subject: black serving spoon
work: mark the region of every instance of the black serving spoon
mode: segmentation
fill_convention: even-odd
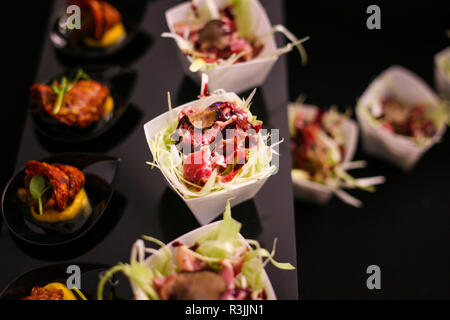
[[[23,168],[13,176],[4,189],[2,197],[2,212],[4,221],[6,225],[14,235],[26,242],[40,246],[52,246],[65,244],[81,237],[96,224],[105,211],[112,196],[114,189],[114,182],[119,165],[120,159],[114,157],[97,154],[79,153],[69,153],[49,157],[39,160],[48,163],[60,163],[75,166],[84,173],[86,182],[84,186],[90,205],[88,212],[81,214],[71,220],[53,223],[47,223],[38,221],[31,215],[29,207],[20,200],[17,194],[18,189],[24,187],[25,169]]]
[[[0,300],[19,300],[31,294],[31,290],[35,286],[43,287],[50,283],[57,282],[66,285],[68,278],[70,284],[79,271],[79,283],[81,288],[78,288],[88,300],[96,300],[96,291],[100,276],[110,267],[104,264],[76,262],[71,263],[65,263],[49,265],[31,270],[21,275],[12,281],[0,294]],[[106,296],[115,299],[114,286],[106,285]],[[80,300],[80,299],[74,291],[74,295]]]
[[[86,66],[72,69],[57,75],[45,82],[48,86],[55,80],[59,82],[63,76],[73,78],[77,71],[81,69],[88,74],[90,78],[108,87],[111,95],[114,101],[114,108],[111,114],[107,118],[103,117],[98,121],[85,128],[79,128],[70,126],[58,121],[52,117],[40,106],[33,104],[31,106],[31,114],[37,130],[44,136],[54,141],[69,142],[81,142],[96,138],[112,128],[115,123],[120,119],[127,109],[129,105],[129,101],[136,78],[137,74],[133,71],[123,69],[119,67],[99,66]]]
[[[91,47],[85,44],[79,36],[75,32],[71,31],[64,27],[67,18],[66,14],[67,4],[62,1],[59,9],[61,13],[58,19],[54,22],[50,32],[50,39],[54,47],[65,55],[75,58],[84,59],[100,59],[110,56],[119,52],[127,46],[134,38],[139,31],[140,23],[146,7],[147,1],[143,0],[133,1],[129,1],[109,0],[108,2],[114,6],[122,15],[122,23],[126,32],[125,36],[116,43],[106,47]]]

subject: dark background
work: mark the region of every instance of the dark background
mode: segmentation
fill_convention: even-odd
[[[297,243],[300,299],[415,298],[450,298],[450,206],[448,182],[450,178],[448,167],[450,158],[448,132],[442,142],[429,151],[412,172],[404,173],[389,165],[368,156],[359,148],[355,158],[369,160],[369,168],[355,172],[355,176],[386,175],[387,183],[379,188],[375,194],[353,193],[365,203],[363,209],[354,209],[334,198],[326,207],[320,207],[300,202],[295,202],[296,212]],[[325,107],[334,104],[343,107],[353,107],[357,98],[375,76],[393,64],[398,64],[412,70],[433,86],[433,55],[450,44],[444,30],[449,29],[449,1],[399,1],[367,3],[363,1],[345,2],[323,1],[297,1],[287,0],[285,4],[287,27],[298,36],[310,35],[312,39],[305,44],[310,60],[306,67],[301,67],[297,53],[291,53],[288,58],[289,96],[292,101],[300,94],[306,94],[308,103]],[[7,44],[8,60],[7,65],[8,84],[1,122],[3,164],[0,182],[2,186],[13,172],[27,108],[28,89],[35,77],[50,2],[44,1],[27,2],[27,10],[11,10],[18,27],[11,30]],[[372,292],[366,288],[366,267],[372,264],[380,265],[382,290]],[[378,4],[381,8],[381,30],[367,30],[366,25],[366,9],[369,4]]]

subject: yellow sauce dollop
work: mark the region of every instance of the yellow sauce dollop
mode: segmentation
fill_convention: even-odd
[[[42,215],[35,211],[34,207],[32,205],[30,208],[32,216],[37,220],[43,222],[52,223],[56,222],[65,221],[75,218],[78,214],[82,212],[86,213],[89,209],[89,202],[84,188],[82,188],[76,196],[72,203],[68,207],[62,211],[52,208],[45,210]]]
[[[64,285],[60,283],[54,282],[46,285],[44,288],[50,291],[54,291],[61,290],[63,293],[63,299],[66,300],[77,300],[77,299],[70,289],[69,289]]]
[[[104,115],[109,115],[114,109],[114,101],[112,97],[110,95],[106,100],[104,106]]]
[[[103,37],[99,40],[94,39],[90,37],[86,37],[83,39],[86,45],[93,47],[107,47],[112,45],[118,42],[124,38],[126,34],[125,28],[121,22],[119,22],[111,28],[104,33]]]

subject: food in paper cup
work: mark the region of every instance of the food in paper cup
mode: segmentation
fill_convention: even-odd
[[[262,122],[249,111],[255,89],[246,101],[234,94],[220,90],[211,94],[207,92],[207,78],[205,75],[201,98],[172,110],[169,103],[169,112],[145,124],[146,135],[153,157],[153,162],[147,162],[152,166],[159,168],[170,184],[189,206],[201,224],[208,223],[220,213],[227,200],[232,198],[233,205],[252,198],[268,177],[276,171],[276,166],[272,164],[272,156],[277,151],[272,149],[282,141],[274,142],[266,130],[262,129]],[[269,138],[272,144],[268,146]]]
[[[450,47],[447,48],[438,53],[435,57],[435,84],[437,89],[440,94],[444,96],[445,99],[450,99]]]
[[[363,145],[368,153],[389,161],[405,170],[410,170],[420,158],[424,152],[430,148],[435,143],[439,141],[446,128],[446,124],[448,120],[448,115],[443,103],[429,87],[419,78],[411,72],[401,67],[395,66],[390,68],[377,77],[360,98],[356,111],[358,120],[362,129]]]
[[[292,179],[294,187],[294,193],[297,198],[323,204],[327,202],[334,193],[343,201],[358,208],[363,204],[341,188],[356,188],[371,191],[375,190],[373,186],[385,182],[384,176],[356,179],[349,175],[346,170],[364,167],[366,165],[365,161],[351,162],[357,146],[358,130],[356,124],[349,118],[349,114],[341,114],[333,106],[330,110],[320,109],[315,106],[297,103],[289,105],[289,127],[291,139],[292,169]]]
[[[255,300],[276,299],[275,293],[264,269],[267,263],[271,262],[275,267],[285,270],[295,270],[290,263],[281,263],[274,260],[276,242],[275,238],[272,253],[261,247],[257,241],[244,239],[240,233],[241,223],[231,218],[231,211],[229,202],[227,202],[222,221],[213,223],[190,232],[166,245],[155,238],[144,236],[135,242],[132,249],[130,263],[126,264],[121,263],[107,271],[99,282],[97,299],[102,300],[104,286],[114,273],[122,272],[129,278],[135,300]],[[147,247],[144,240],[160,246],[159,250]]]
[[[283,26],[279,25],[272,27],[264,9],[257,0],[195,0],[178,5],[165,13],[170,32],[166,32],[161,35],[175,40],[183,55],[183,65],[188,73],[198,73],[193,78],[200,82],[200,73],[207,73],[211,80],[211,89],[215,90],[221,88],[232,91],[242,91],[262,84],[278,56],[290,51],[297,46],[304,63],[306,63],[306,52],[301,44],[309,38],[298,39]],[[276,31],[283,33],[291,42],[285,46],[277,49],[273,35]],[[244,75],[246,81],[236,80]]]

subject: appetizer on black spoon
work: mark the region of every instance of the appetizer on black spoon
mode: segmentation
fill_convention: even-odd
[[[31,88],[32,117],[38,130],[45,136],[54,140],[69,142],[83,141],[97,137],[110,128],[122,115],[128,107],[128,101],[134,80],[135,73],[124,71],[120,68],[96,67],[72,70],[67,72],[52,79],[45,84],[34,84]]]
[[[128,14],[126,5],[117,1],[89,0],[69,0],[64,7],[63,14],[55,23],[50,35],[50,38],[54,46],[65,54],[75,57],[82,58],[101,58],[115,53],[127,45],[137,32],[138,22],[132,13]],[[74,5],[80,7],[80,26],[67,25],[71,15],[66,13],[68,8]],[[123,8],[119,8],[122,4]]]
[[[39,161],[31,160],[27,162],[25,167],[10,180],[3,193],[2,206],[4,220],[11,232],[24,241],[37,245],[56,245],[63,244],[81,237],[99,220],[108,204],[113,192],[113,184],[120,160],[113,157],[91,154],[67,154],[50,157]]]

